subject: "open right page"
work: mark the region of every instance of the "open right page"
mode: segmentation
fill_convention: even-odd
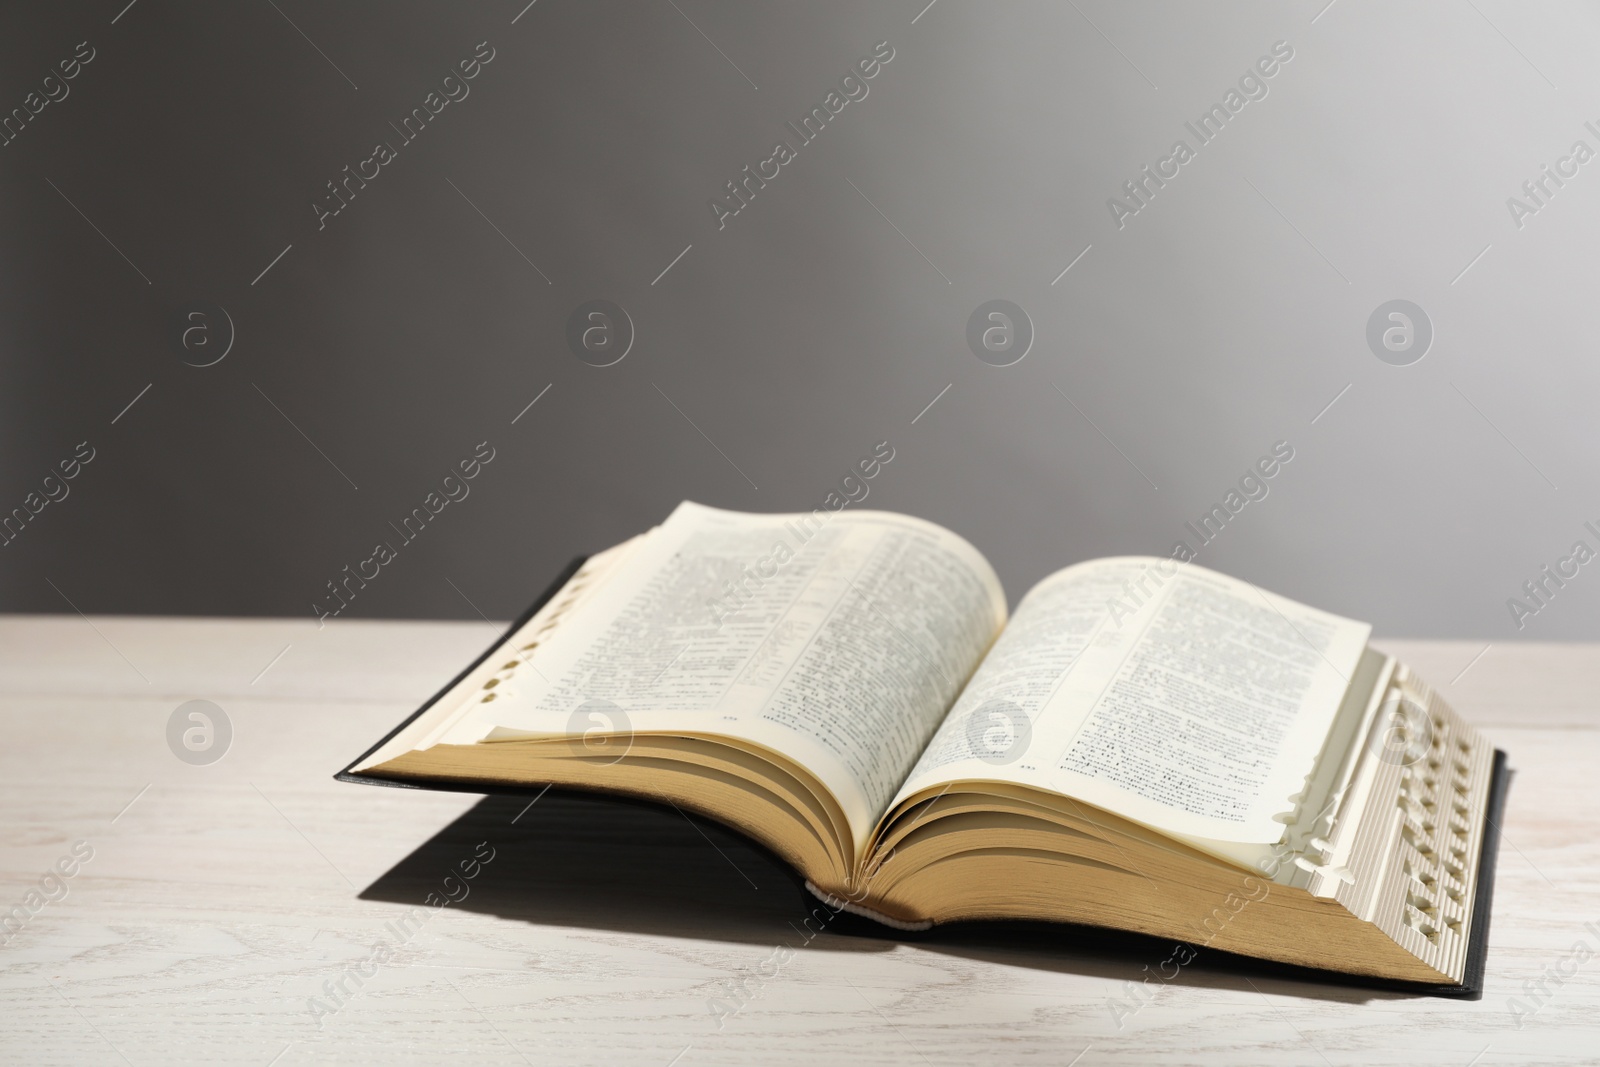
[[[1260,590],[1250,583],[1168,558],[1120,557],[1086,562],[1059,571],[1031,589],[902,787],[892,808],[920,793],[963,782],[1001,781],[1066,795],[1169,834],[1203,842],[1268,844],[1280,840],[1365,647],[1370,627]]]

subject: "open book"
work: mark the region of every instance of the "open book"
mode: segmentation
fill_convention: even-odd
[[[738,514],[684,502],[661,526],[589,559],[493,650],[339,777],[479,790],[552,784],[674,803],[743,831],[793,866],[817,898],[906,931],[966,918],[1054,920],[1124,929],[1307,967],[1466,991],[1480,979],[1505,759],[1402,665],[1368,647],[1369,628],[1175,558],[1118,557],[1070,565],[1032,587],[1011,617],[994,570],[967,541],[931,523],[886,511]]]

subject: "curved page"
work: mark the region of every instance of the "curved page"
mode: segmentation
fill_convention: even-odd
[[[1272,843],[1284,834],[1279,816],[1290,813],[1326,739],[1371,627],[1260,590],[1252,584],[1171,559],[1120,557],[1083,563],[1055,573],[1029,592],[897,796],[896,804],[921,791],[969,780],[998,780],[1065,794],[1169,834],[1225,842]]]
[[[808,768],[835,795],[850,822],[857,853],[1006,618],[1004,596],[991,567],[967,541],[931,523],[881,511],[754,515],[712,509],[684,502],[514,676],[441,739],[450,743],[583,733],[592,728],[726,735],[769,747]]]

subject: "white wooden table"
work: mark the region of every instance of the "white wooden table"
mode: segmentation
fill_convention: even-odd
[[[1527,1064],[1600,1062],[1600,697],[1600,645],[1495,644],[1455,680],[1484,643],[1377,641],[1418,668],[1512,757],[1513,780],[1495,895],[1487,993],[1478,1003],[1420,998],[1307,982],[1200,960],[1118,1028],[1109,1003],[1162,958],[1147,944],[1082,944],[1077,938],[967,938],[912,945],[825,933],[759,977],[778,944],[799,945],[800,901],[787,875],[733,834],[653,808],[549,796],[538,803],[339,784],[329,776],[426,698],[496,634],[487,624],[265,621],[68,617],[0,617],[0,911],[53,895],[0,948],[0,1062],[37,1064],[582,1063],[621,1065],[933,1063],[1150,1064]],[[193,698],[216,702],[234,727],[227,755],[208,766],[185,764],[167,746],[170,713]],[[433,892],[462,893],[415,930],[392,925]],[[1574,972],[1538,1003],[1523,988],[1550,967]],[[446,881],[455,865],[494,851],[470,881]],[[1518,1025],[1510,997],[1539,1008]],[[387,961],[367,963],[380,942],[394,947]],[[72,877],[46,878],[62,859]],[[1580,940],[1594,959],[1571,959]]]

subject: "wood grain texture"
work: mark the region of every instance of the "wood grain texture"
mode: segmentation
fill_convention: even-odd
[[[430,694],[495,636],[485,624],[261,621],[0,617],[0,911],[16,904],[79,839],[95,854],[0,951],[0,1062],[39,1064],[541,1064],[1072,1064],[1313,1064],[1564,1064],[1600,1062],[1600,932],[1600,817],[1594,784],[1600,748],[1600,645],[1495,644],[1455,681],[1483,643],[1377,641],[1412,664],[1510,755],[1515,768],[1495,895],[1486,997],[1471,1004],[1309,982],[1203,955],[1119,1025],[1111,1005],[1166,957],[1164,944],[1079,931],[955,932],[917,943],[796,930],[806,912],[790,875],[758,849],[714,825],[648,806],[549,796],[535,802],[342,785],[329,777]],[[166,747],[166,721],[177,704],[199,697],[224,707],[235,729],[227,756],[209,767],[184,764]],[[1581,941],[1593,952],[1519,1027],[1509,1003]],[[318,1018],[310,1004],[384,942],[393,952],[333,1013]],[[467,882],[445,880],[485,847],[495,856]],[[428,894],[466,887],[459,903],[418,912]],[[414,929],[390,926],[408,913],[428,916]]]

